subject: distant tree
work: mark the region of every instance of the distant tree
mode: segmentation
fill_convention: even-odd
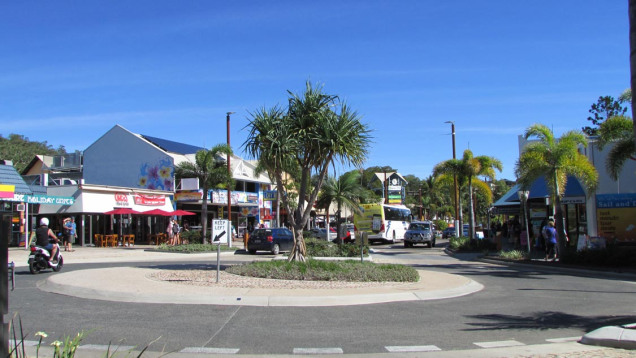
[[[208,150],[201,150],[196,153],[194,162],[186,161],[179,163],[175,168],[175,176],[178,178],[198,178],[203,191],[201,218],[203,244],[207,244],[207,240],[208,206],[208,190],[214,188],[226,188],[232,185],[232,179],[227,170],[227,162],[220,154],[224,154],[227,156],[232,155],[232,151],[230,147],[225,144],[219,144]]]
[[[621,102],[616,100],[611,96],[600,96],[596,104],[595,102],[588,111],[592,116],[588,117],[588,121],[590,121],[597,127],[591,127],[587,126],[582,128],[582,131],[589,136],[597,135],[598,126],[605,120],[611,117],[625,114],[627,108],[622,106]]]
[[[18,134],[9,134],[8,138],[4,138],[0,134],[0,159],[11,160],[15,169],[21,173],[36,155],[47,155],[51,156],[68,154],[67,153],[63,145],[55,149],[45,141],[44,142],[30,141],[28,138]]]
[[[317,206],[326,210],[328,214],[331,205],[335,202],[337,209],[337,236],[338,242],[342,243],[341,232],[341,213],[343,208],[349,209],[355,213],[360,213],[359,207],[361,191],[360,180],[360,173],[356,171],[352,171],[342,175],[338,178],[330,177],[326,178],[319,193],[317,201]]]

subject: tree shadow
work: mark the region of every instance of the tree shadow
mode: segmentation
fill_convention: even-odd
[[[552,329],[575,328],[588,332],[604,326],[614,326],[628,324],[636,322],[636,316],[632,315],[618,316],[582,316],[559,312],[547,311],[542,311],[527,316],[496,314],[474,315],[466,316],[470,319],[480,320],[477,322],[470,322],[466,324],[476,327],[465,330],[468,331],[496,330],[515,329],[522,329],[547,330]]]

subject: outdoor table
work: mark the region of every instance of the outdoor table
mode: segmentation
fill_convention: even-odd
[[[108,247],[116,247],[118,242],[118,235],[116,234],[113,234],[109,235],[104,235],[105,246]]]

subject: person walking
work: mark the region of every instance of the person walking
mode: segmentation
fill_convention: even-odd
[[[68,251],[72,252],[76,250],[72,249],[72,244],[74,244],[76,239],[77,239],[77,228],[74,217],[70,217],[70,230],[68,244]]]
[[[168,222],[168,226],[167,227],[166,232],[168,239],[168,245],[173,245],[173,240],[174,236],[173,229],[173,222],[171,218]]]
[[[68,217],[63,220],[63,241],[64,251],[71,251],[71,245],[70,243],[72,235],[74,235],[73,227],[71,221],[71,219],[72,218]]]
[[[545,259],[546,261],[551,258],[552,261],[555,261],[557,257],[557,251],[556,247],[557,241],[557,237],[556,230],[554,226],[554,220],[550,219],[547,226],[542,230],[545,238],[546,254]]]
[[[173,220],[172,230],[173,232],[172,245],[181,245],[180,234],[181,229],[176,219]]]

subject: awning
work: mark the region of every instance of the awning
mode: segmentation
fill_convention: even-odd
[[[546,181],[544,176],[541,176],[533,182],[529,190],[529,200],[547,198],[550,196]],[[585,192],[577,179],[572,176],[568,176],[567,179],[565,191],[563,197],[585,197]],[[506,201],[519,203],[519,199],[516,193],[519,189],[519,185],[517,185],[506,194]],[[514,190],[514,195],[507,195]]]

